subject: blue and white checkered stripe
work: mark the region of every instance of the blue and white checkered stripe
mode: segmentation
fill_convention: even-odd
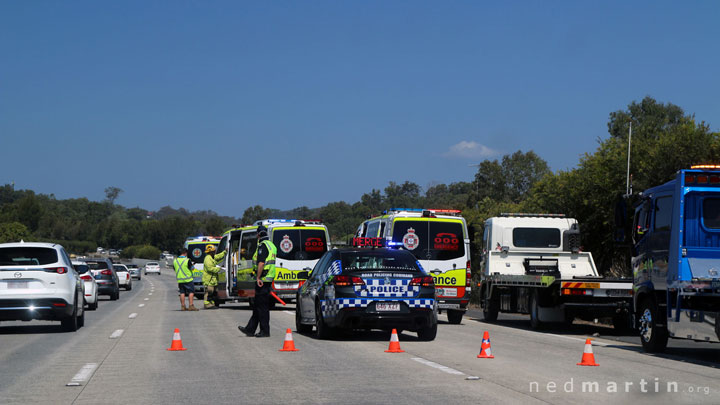
[[[339,260],[335,260],[331,265],[328,271],[321,276],[321,284],[324,284],[329,278],[342,273],[341,261]]]
[[[362,297],[395,298],[411,298],[417,296],[420,291],[420,286],[409,286],[411,279],[391,279],[389,284],[383,279],[364,279],[366,285],[354,286],[354,289],[357,296]]]
[[[355,308],[359,307],[363,308],[368,306],[372,302],[380,302],[385,301],[392,302],[396,302],[399,300],[372,299],[355,298],[337,298],[339,299],[325,300],[321,301],[321,309],[325,317],[335,317],[340,310],[346,308]],[[398,301],[404,302],[411,308],[421,308],[434,309],[435,299],[404,299]]]

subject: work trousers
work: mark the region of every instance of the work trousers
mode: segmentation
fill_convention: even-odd
[[[269,334],[269,321],[270,315],[269,310],[270,294],[272,282],[263,282],[263,286],[259,287],[255,284],[255,295],[252,315],[245,329],[253,333],[254,333],[259,323],[261,333]]]
[[[204,298],[204,303],[205,307],[214,306],[215,304],[214,300],[215,298],[215,294],[216,286],[211,286],[205,285],[204,287],[205,291]]]

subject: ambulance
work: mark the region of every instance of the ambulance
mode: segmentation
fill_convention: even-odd
[[[247,226],[243,226],[231,229],[224,233],[220,242],[219,251],[229,249],[224,262],[220,264],[222,270],[218,279],[218,298],[220,303],[229,300],[250,301],[254,298],[255,278],[253,271],[253,256],[257,248],[257,227],[263,224],[268,230],[268,236],[277,248],[276,273],[273,288],[277,296],[287,302],[295,301],[297,291],[304,281],[297,278],[297,274],[302,271],[310,271],[318,261],[331,247],[327,227],[318,220],[286,219],[264,219]]]
[[[450,324],[459,324],[468,305],[471,289],[470,242],[466,222],[459,210],[408,208],[392,208],[363,222],[357,229],[356,237],[372,238],[377,237],[384,238],[386,247],[407,250],[414,255],[425,272],[433,276],[435,282],[437,303],[440,311],[446,310]]]
[[[184,247],[188,252],[188,258],[193,265],[193,281],[196,297],[204,297],[204,287],[202,281],[202,276],[203,272],[206,246],[209,244],[213,244],[217,248],[220,242],[220,238],[215,236],[202,236],[188,237],[184,243]]]

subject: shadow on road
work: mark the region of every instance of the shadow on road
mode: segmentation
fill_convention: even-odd
[[[549,323],[537,330],[533,330],[530,325],[528,316],[502,314],[500,319],[490,324],[530,331],[538,333],[594,338],[600,338],[617,342],[608,344],[607,347],[615,348],[645,354],[650,356],[715,368],[720,368],[720,345],[701,342],[692,342],[681,340],[668,339],[668,347],[664,353],[644,353],[638,336],[633,332],[616,331],[612,326],[577,320],[571,325],[559,323]],[[463,319],[463,322],[472,322],[485,323],[481,311],[468,311],[469,316]]]
[[[4,326],[0,322],[0,335],[16,335],[29,334],[27,335],[36,334],[61,333],[66,333],[62,328],[59,322],[55,324],[30,325],[18,325]]]

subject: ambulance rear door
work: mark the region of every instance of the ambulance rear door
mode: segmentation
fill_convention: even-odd
[[[253,256],[257,249],[257,227],[242,230],[237,249],[237,262],[235,282],[233,289],[234,294],[240,298],[249,298],[254,297],[256,278],[252,272],[253,268]]]
[[[391,227],[386,235],[391,237],[387,244],[392,247],[405,249],[413,253],[425,271],[434,277],[438,299],[459,300],[466,295],[466,283],[467,265],[469,261],[469,242],[465,222],[460,218],[395,217]],[[452,303],[452,308],[459,308],[459,304]]]

